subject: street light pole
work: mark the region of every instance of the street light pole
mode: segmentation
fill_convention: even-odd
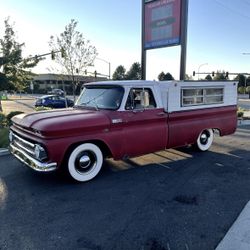
[[[200,68],[203,66],[208,65],[208,63],[204,63],[200,65],[199,64],[198,71],[198,81],[200,79],[199,76]]]
[[[245,83],[244,94],[246,94],[247,83],[247,79],[245,75]],[[250,52],[243,52],[242,55],[250,55]],[[250,91],[249,93],[249,100],[250,98]]]
[[[97,56],[95,59],[102,61],[108,64],[109,68],[109,79],[111,79],[111,63],[101,58],[97,58]]]

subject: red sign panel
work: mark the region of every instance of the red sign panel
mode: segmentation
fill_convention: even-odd
[[[181,11],[181,0],[145,0],[144,9],[145,13],[144,26],[144,35],[145,33],[144,42],[144,49],[151,49],[155,48],[171,46],[180,44],[180,37],[181,31],[180,33]]]

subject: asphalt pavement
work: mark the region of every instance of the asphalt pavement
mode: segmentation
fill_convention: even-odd
[[[107,161],[104,170],[96,179],[88,183],[79,185],[71,183],[56,175],[38,175],[23,166],[9,155],[7,149],[0,149],[0,233],[4,236],[0,240],[0,249],[73,249],[77,248],[88,249],[190,249],[242,250],[250,249],[250,238],[249,225],[250,218],[249,189],[250,183],[249,164],[250,128],[247,120],[241,122],[236,134],[225,138],[217,138],[211,151],[201,155],[187,149],[162,151],[157,153],[135,158],[127,162],[121,162]],[[3,110],[20,110],[28,113],[33,111],[33,98],[17,98],[11,101],[3,101]],[[250,105],[250,100],[240,99],[242,105]],[[245,117],[250,118],[250,112],[245,112]],[[35,234],[38,230],[40,237]]]
[[[1,157],[0,176],[0,249],[109,249],[182,250],[208,250],[215,249],[230,229],[250,199],[250,156],[249,152],[250,144],[250,126],[240,126],[234,135],[223,137],[216,137],[214,144],[208,152],[202,153],[194,151],[190,148],[172,149],[132,159],[126,162],[106,161],[103,170],[94,180],[83,184],[73,183],[58,174],[38,174],[25,167],[11,156],[7,155]]]

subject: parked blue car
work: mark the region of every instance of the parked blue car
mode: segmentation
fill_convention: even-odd
[[[62,97],[57,95],[47,95],[42,97],[38,99],[37,100],[35,103],[35,107],[44,106],[42,107],[59,108],[65,108],[66,106],[65,100],[66,98],[67,105],[68,107],[72,107],[74,106],[74,102],[71,100],[67,98]]]

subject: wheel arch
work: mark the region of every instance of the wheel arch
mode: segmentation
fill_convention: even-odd
[[[103,154],[104,159],[105,158],[108,157],[112,157],[112,153],[110,149],[106,143],[101,140],[87,140],[85,141],[79,141],[71,144],[67,149],[64,155],[63,162],[62,161],[63,165],[66,163],[72,151],[77,147],[82,144],[87,143],[91,143],[99,147]]]

